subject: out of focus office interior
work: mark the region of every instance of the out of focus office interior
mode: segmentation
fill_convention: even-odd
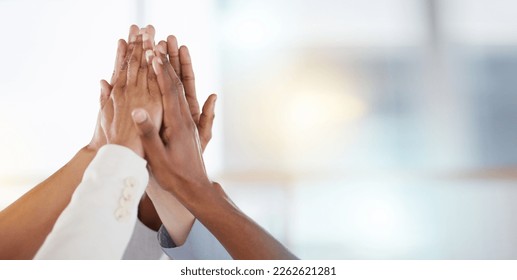
[[[270,0],[128,1],[0,0],[0,23],[3,27],[0,78],[0,210],[57,170],[91,139],[99,106],[99,79],[109,79],[113,68],[117,39],[126,38],[130,23],[155,25],[158,40],[172,33],[191,50],[200,102],[213,92],[219,94],[213,138],[204,156],[210,177],[221,183],[238,206],[303,259],[517,259],[517,79],[517,2],[509,0]]]

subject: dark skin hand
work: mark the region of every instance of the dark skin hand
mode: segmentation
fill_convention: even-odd
[[[156,75],[162,96],[164,114],[161,136],[159,130],[154,125],[148,112],[143,108],[139,108],[133,111],[132,116],[139,133],[148,163],[159,185],[165,190],[172,194],[212,232],[234,259],[296,259],[294,255],[252,220],[239,210],[227,197],[219,184],[210,182],[206,173],[202,156],[202,149],[197,128],[184,92],[184,86],[171,65],[161,57],[155,57],[152,62],[153,69]]]
[[[177,40],[175,36],[171,35],[167,37],[167,42],[161,41],[158,45],[154,46],[154,40],[155,30],[153,26],[149,25],[139,31],[142,35],[144,52],[147,60],[152,58],[156,55],[166,58],[171,57],[170,66],[179,73],[183,73],[181,80],[185,85],[185,94],[200,135],[201,144],[204,150],[208,144],[212,136],[212,130],[214,118],[215,103],[217,95],[213,94],[208,97],[201,112],[197,98],[195,84],[195,78],[192,63],[188,49],[184,46],[178,48]],[[141,222],[151,229],[157,231],[162,224],[163,217],[166,217],[165,227],[177,245],[183,244],[195,218],[172,196],[168,193],[163,192],[154,179],[151,171],[148,189],[140,201],[138,216]],[[149,74],[155,79],[154,72],[150,70]]]
[[[200,132],[202,145],[204,149],[211,139],[216,97],[215,93],[210,95],[206,101],[201,112],[197,101],[193,68],[188,50],[185,46],[178,48],[177,41],[174,36],[168,36],[167,42],[162,41],[155,47],[154,40],[155,31],[153,26],[149,25],[139,30],[137,26],[131,26],[128,38],[129,42],[136,40],[137,36],[141,35],[143,47],[143,53],[145,57],[141,62],[143,64],[150,61],[156,55],[166,57],[171,57],[171,67],[180,73],[184,73],[182,80],[187,84],[185,93],[189,103],[194,112],[193,116],[196,120],[196,124]],[[150,171],[150,181],[147,189],[140,201],[138,215],[139,220],[149,228],[157,231],[163,223],[169,234],[177,245],[182,245],[186,239],[194,221],[194,216],[171,194],[161,189]],[[127,56],[127,45],[122,39],[119,44],[115,66],[111,82],[113,84]],[[154,71],[148,71],[148,85],[154,85],[151,91],[159,91]],[[101,84],[102,91],[110,95],[112,87],[109,83],[103,80]]]

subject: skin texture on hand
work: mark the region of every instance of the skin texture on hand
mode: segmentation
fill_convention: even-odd
[[[143,107],[151,113],[153,123],[158,126],[161,122],[162,114],[162,107],[160,95],[154,75],[148,75],[149,71],[145,58],[143,47],[142,35],[138,34],[138,27],[131,25],[129,40],[125,57],[121,67],[115,71],[113,87],[110,96],[110,101],[103,109],[104,120],[103,127],[108,143],[123,145],[131,149],[140,156],[143,156],[143,150],[135,129],[131,122],[130,116],[131,112],[134,108]],[[118,45],[124,45],[123,39]],[[118,49],[125,49],[121,47]]]
[[[185,95],[183,85],[173,68],[162,56],[153,58],[152,64],[162,95],[164,110],[163,126],[161,135],[153,124],[150,116],[146,110],[142,108],[135,109],[132,114],[135,124],[138,128],[148,163],[159,185],[165,190],[172,194],[207,227],[235,259],[292,259],[297,258],[264,230],[238,209],[227,197],[219,184],[210,182],[205,171],[202,155],[202,149],[196,124]]]
[[[171,58],[170,65],[177,73],[184,73],[182,79],[182,83],[187,84],[185,94],[190,108],[197,108],[196,124],[200,133],[201,145],[205,148],[211,138],[216,96],[215,94],[210,95],[203,107],[203,113],[199,115],[199,105],[197,101],[193,68],[191,62],[190,56],[186,47],[178,48],[177,41],[175,37],[171,35],[167,38],[167,42],[161,41],[156,47],[154,44],[154,37],[155,31],[153,26],[150,25],[140,31],[143,36],[143,41],[144,51],[149,63],[155,55],[167,58]],[[145,225],[152,229],[156,230],[163,224],[176,245],[180,246],[185,242],[191,229],[195,219],[193,215],[170,193],[162,189],[154,178],[152,172],[150,172],[150,178],[148,187],[145,194],[141,200],[139,207],[139,218]]]

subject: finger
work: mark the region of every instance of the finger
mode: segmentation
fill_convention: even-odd
[[[140,30],[138,26],[133,24],[133,25],[130,26],[128,38],[128,43],[134,43],[136,40]]]
[[[140,66],[141,67],[145,65],[146,66],[147,66],[146,53],[145,45],[144,41],[144,37],[147,37],[146,32],[146,28],[141,28],[138,34],[142,36],[142,44],[143,52],[141,57]]]
[[[171,35],[167,39],[167,43],[161,45],[159,51],[163,53],[163,47],[166,47],[166,52],[170,55],[168,60],[166,55],[162,55],[162,61],[164,61],[165,68],[173,82],[178,90],[178,95],[177,95],[179,102],[180,114],[190,114],[184,92],[184,88],[182,83],[180,77],[181,68],[179,62],[179,52],[177,46],[177,40],[175,36]],[[169,59],[175,60],[177,61],[172,63]],[[176,64],[176,68],[172,67]]]
[[[115,85],[117,83],[124,82],[125,84],[125,78],[124,76],[123,81],[120,79],[122,74],[120,73],[124,72],[125,74],[125,69],[127,65],[126,63],[125,65],[125,58],[127,51],[128,46],[125,40],[119,38],[117,46],[117,50],[114,69],[110,82],[111,82],[111,85]]]
[[[215,105],[217,98],[217,94],[211,94],[207,99],[203,107],[202,111],[203,111],[199,118],[198,129],[202,150],[204,151],[208,143],[212,137],[212,130],[215,117]]]
[[[131,56],[133,52],[135,44],[134,42],[128,42],[126,48],[125,55],[122,62],[121,69],[126,70],[127,70]]]
[[[156,75],[152,69],[152,67],[151,66],[148,70],[147,78],[147,82],[149,93],[152,96],[159,96],[161,95],[160,90],[158,84]],[[155,53],[151,51],[151,52],[148,59],[151,63],[155,56]]]
[[[174,70],[179,77],[181,77],[181,73],[180,60],[178,46],[177,38],[173,35],[169,35],[167,38],[167,54],[168,52],[170,62]]]
[[[140,86],[145,89],[148,87],[148,72],[149,72],[147,64],[145,63],[146,64],[142,64],[138,71],[137,85],[140,87]]]
[[[122,87],[126,85],[129,71],[129,65],[135,46],[137,38],[138,38],[139,30],[138,26],[134,24],[130,26],[127,45],[126,54],[123,60],[122,66],[121,70],[122,69],[126,71],[121,71],[119,79],[120,79],[120,86]],[[124,77],[121,76],[123,75]]]
[[[158,84],[162,97],[163,104],[164,116],[163,122],[165,127],[170,127],[174,125],[175,121],[181,117],[180,112],[180,108],[178,96],[181,89],[180,88],[181,82],[178,86],[179,79],[176,80],[176,82],[172,79],[165,67],[160,57],[154,57],[152,64],[154,71],[156,75]]]
[[[101,124],[106,135],[108,134],[106,130],[111,124],[113,120],[114,116],[114,112],[113,99],[111,95],[110,97],[108,97],[104,105],[101,110],[102,113]]]
[[[181,72],[181,80],[183,84],[185,90],[185,94],[190,111],[193,119],[196,124],[199,122],[200,114],[199,104],[197,100],[195,85],[195,78],[193,69],[191,59],[188,48],[185,46],[181,46],[179,50],[179,57]]]
[[[165,157],[166,153],[165,148],[163,144],[156,128],[148,114],[145,110],[139,108],[132,111],[132,117],[142,143],[147,160],[152,169],[158,168],[164,166],[165,166],[166,158]]]
[[[113,73],[110,81],[112,85],[113,84],[114,84],[118,77],[124,61],[124,57],[126,56],[127,46],[127,44],[125,40],[121,39],[120,38],[117,44],[117,49],[115,63]]]
[[[177,90],[177,95],[179,102],[180,113],[191,118],[190,111],[188,107],[188,104],[186,100],[185,95],[183,84],[178,74],[172,66],[172,65],[168,59],[166,55],[163,61],[164,61],[164,67],[176,88]]]
[[[167,55],[167,42],[166,42],[162,40],[156,45],[156,51],[161,55]]]
[[[138,37],[139,31],[140,30],[137,25],[131,25],[130,28],[128,38],[128,51],[126,52],[126,56],[124,60],[125,62],[129,62],[135,43]]]
[[[167,63],[165,65],[166,69],[169,73],[176,72],[169,61],[168,57],[167,56],[168,51],[167,48],[167,43],[164,41],[160,41],[158,45],[156,47],[157,53],[158,51],[157,55],[159,55],[162,61],[167,61]]]
[[[142,65],[146,67],[152,62],[152,58],[155,56],[154,51],[154,43],[155,29],[151,24],[145,27],[145,31],[142,38],[143,42],[144,57],[142,61]],[[147,74],[145,78],[151,95],[155,95],[157,86],[156,80],[156,76],[153,74],[155,73],[148,68]],[[154,84],[149,87],[150,83]]]
[[[145,40],[150,40],[149,37],[147,28],[142,28],[139,33],[142,37],[142,54],[140,60],[140,66],[139,70],[138,75],[137,85],[144,87],[142,88],[147,88],[148,74],[148,66],[147,59],[148,55],[147,51],[151,51],[152,53],[152,50],[145,50]]]
[[[142,55],[143,51],[142,42],[142,35],[138,35],[133,47],[132,53],[129,61],[127,77],[128,77],[128,81],[127,84],[137,84],[138,76],[141,65]]]
[[[175,75],[175,72],[173,68],[168,59],[167,54],[167,42],[166,42],[162,40],[162,41],[159,42],[156,47],[156,52],[155,54],[159,56],[162,62],[163,61],[167,61],[167,63],[165,65],[165,70],[167,71],[167,75],[171,76],[170,75],[169,73],[174,73]]]
[[[101,110],[109,99],[112,87],[111,86],[106,80],[102,80],[100,81],[101,93],[100,100]]]
[[[155,30],[153,26],[152,25],[148,25],[145,29],[145,33],[143,35],[143,44],[144,50],[153,50],[154,48],[154,44]],[[150,63],[150,61],[147,62]]]

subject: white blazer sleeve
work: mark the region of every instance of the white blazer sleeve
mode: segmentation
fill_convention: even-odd
[[[126,147],[115,145],[106,145],[101,148],[84,173],[82,181],[74,193],[69,204],[64,210],[56,222],[52,230],[36,255],[34,259],[121,259],[132,234],[137,218],[138,203],[148,183],[148,172],[146,168],[146,161]]]

